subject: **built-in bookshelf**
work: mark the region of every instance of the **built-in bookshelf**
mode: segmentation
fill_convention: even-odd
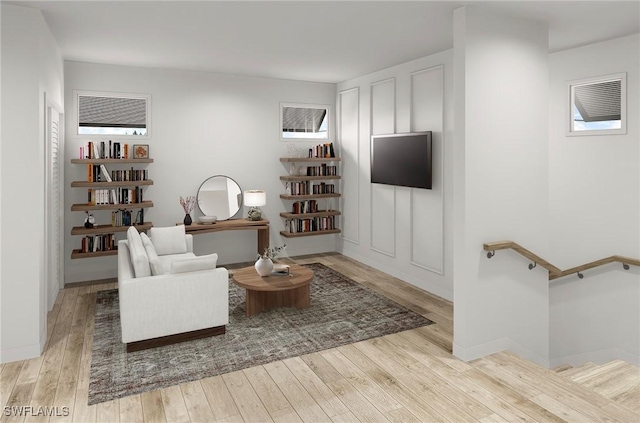
[[[342,159],[334,156],[332,145],[326,144],[309,149],[310,157],[300,158],[288,157],[279,159],[282,163],[292,165],[289,175],[280,176],[280,180],[285,183],[285,193],[280,195],[280,199],[293,201],[290,205],[290,211],[280,213],[281,218],[285,219],[285,230],[279,233],[284,237],[291,238],[341,233],[337,226],[339,213],[333,206],[333,200],[342,196],[338,191],[338,181],[342,178],[338,174],[338,168],[337,163]]]
[[[71,159],[73,165],[84,165],[86,169],[86,179],[71,182],[71,188],[86,188],[87,202],[71,205],[71,212],[98,212],[94,217],[96,222],[91,229],[81,226],[74,226],[71,230],[71,235],[80,236],[79,248],[72,249],[71,258],[76,259],[117,255],[117,234],[126,232],[130,226],[135,226],[140,231],[145,231],[153,226],[152,222],[146,221],[144,217],[145,209],[153,207],[153,202],[144,197],[144,189],[154,183],[148,176],[148,170],[140,167],[154,162],[151,158],[108,158],[115,153],[110,149],[105,149],[89,158]]]

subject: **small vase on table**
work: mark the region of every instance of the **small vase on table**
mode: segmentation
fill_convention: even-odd
[[[263,277],[269,276],[272,273],[273,269],[273,262],[271,259],[267,258],[259,258],[256,262],[254,266],[258,274]]]
[[[184,225],[187,226],[192,224],[192,219],[189,213],[187,213],[183,221]]]

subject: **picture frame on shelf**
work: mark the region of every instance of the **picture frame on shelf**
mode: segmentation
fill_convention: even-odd
[[[136,159],[148,159],[149,157],[149,145],[147,144],[134,144],[133,147],[133,158]]]

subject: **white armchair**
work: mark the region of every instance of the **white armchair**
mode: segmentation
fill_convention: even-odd
[[[228,298],[228,271],[224,268],[216,268],[217,254],[197,257],[193,254],[192,235],[184,234],[184,227],[177,226],[174,228],[154,228],[150,230],[151,240],[144,234],[139,234],[134,227],[128,229],[127,240],[118,241],[118,281],[122,342],[127,343],[127,352],[225,333],[229,313]]]

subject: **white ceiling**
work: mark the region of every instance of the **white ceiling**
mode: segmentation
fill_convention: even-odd
[[[65,60],[173,69],[181,69],[298,80],[336,83],[453,47],[452,15],[455,9],[466,4],[481,4],[514,15],[548,22],[551,52],[640,32],[640,0],[630,1],[411,1],[407,2],[391,1],[162,1],[11,1],[5,2],[40,9],[60,47]]]

